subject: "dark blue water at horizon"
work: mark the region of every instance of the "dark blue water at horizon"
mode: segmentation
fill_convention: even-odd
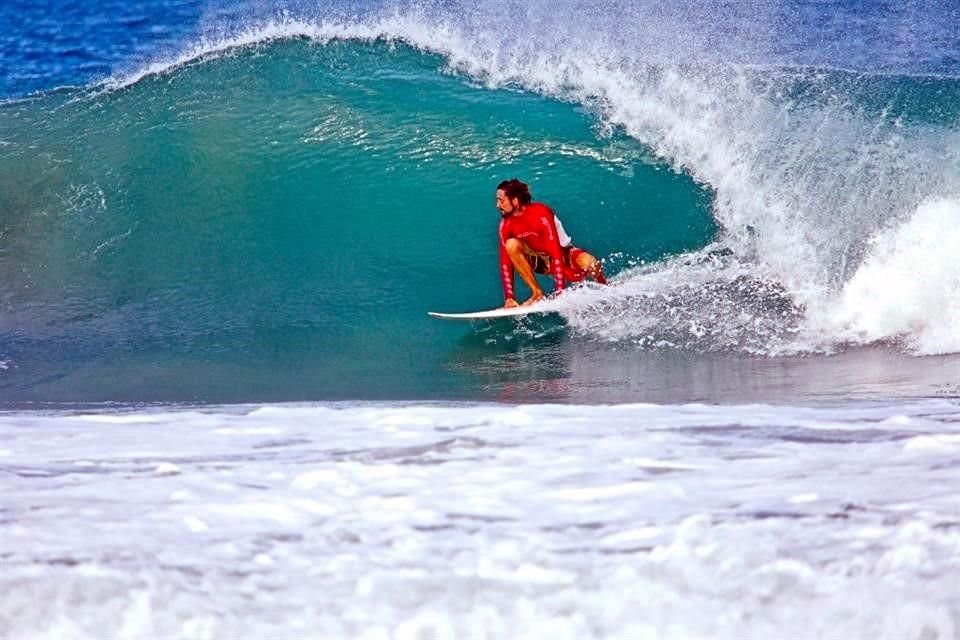
[[[10,0],[0,4],[0,96],[16,96],[60,86],[75,86],[105,78],[126,63],[143,60],[175,50],[195,36],[197,27],[204,13],[205,0],[162,0],[87,2],[48,0],[42,1]]]

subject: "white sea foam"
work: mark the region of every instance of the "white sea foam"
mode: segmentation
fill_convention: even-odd
[[[869,254],[863,264],[845,285],[833,320],[835,327],[831,333],[837,335],[849,334],[862,343],[906,335],[918,353],[927,354],[960,352],[960,199],[942,199],[922,204],[907,221],[872,238]]]
[[[126,414],[127,421],[93,421],[77,415],[0,414],[0,434],[11,455],[0,458],[0,550],[2,554],[0,636],[48,638],[159,637],[521,637],[956,638],[960,625],[955,579],[960,571],[960,522],[955,495],[960,409],[955,402],[930,400],[904,403],[849,403],[842,407],[736,406],[470,406],[256,407]]]

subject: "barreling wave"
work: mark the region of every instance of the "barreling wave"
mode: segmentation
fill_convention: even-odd
[[[491,189],[503,177],[519,176],[558,211],[577,242],[606,259],[619,287],[580,289],[560,306],[577,335],[653,347],[766,354],[830,351],[852,344],[889,343],[917,355],[960,352],[960,271],[960,79],[946,75],[877,74],[806,66],[727,64],[702,59],[668,63],[602,29],[589,38],[571,21],[541,25],[555,30],[551,38],[508,38],[495,27],[450,19],[409,12],[347,20],[280,18],[201,42],[184,53],[87,88],[9,101],[0,108],[0,210],[3,216],[2,295],[7,352],[27,343],[81,354],[161,352],[246,353],[254,359],[294,341],[372,367],[386,347],[414,352],[442,334],[420,329],[424,309],[487,307],[499,298]]]

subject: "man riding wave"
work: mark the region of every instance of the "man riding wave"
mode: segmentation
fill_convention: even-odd
[[[534,273],[551,274],[555,284],[554,293],[563,290],[568,283],[582,281],[588,277],[601,284],[607,283],[600,261],[582,249],[575,247],[551,209],[542,203],[532,201],[528,185],[515,178],[500,183],[497,188],[496,205],[502,216],[499,232],[500,240],[500,268],[505,300],[504,307],[518,307],[514,292],[514,269],[518,272],[521,278],[531,289],[533,295],[522,304],[530,305],[544,298],[544,294],[535,277]]]

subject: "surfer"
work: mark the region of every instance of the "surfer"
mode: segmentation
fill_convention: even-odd
[[[499,232],[500,240],[500,268],[505,300],[504,307],[519,306],[514,296],[514,268],[532,291],[531,297],[522,304],[529,305],[544,298],[544,294],[533,273],[552,274],[555,285],[554,293],[562,291],[567,283],[583,281],[587,276],[601,284],[607,284],[600,261],[582,249],[575,247],[551,209],[542,203],[532,201],[528,185],[515,178],[499,183],[496,194],[496,205],[502,216]]]

